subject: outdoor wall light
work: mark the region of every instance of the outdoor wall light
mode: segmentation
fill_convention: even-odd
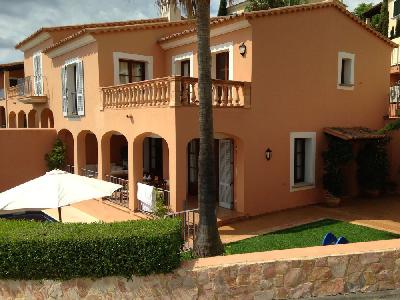
[[[272,151],[269,147],[265,152],[265,156],[268,161],[272,158]]]
[[[239,52],[242,56],[246,56],[245,55],[247,51],[247,48],[245,44],[244,43],[243,41],[239,46]]]

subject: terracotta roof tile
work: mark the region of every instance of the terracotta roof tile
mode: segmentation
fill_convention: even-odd
[[[346,7],[340,2],[336,0],[321,1],[323,2],[282,7],[273,9],[250,12],[247,12],[240,14],[222,18],[211,23],[211,27],[212,26],[235,19],[243,17],[247,19],[251,19],[261,17],[276,15],[299,12],[300,11],[305,11],[323,8],[332,7],[336,8],[349,17],[354,21],[370,32],[375,35],[379,38],[393,47],[399,46],[393,42],[388,38],[383,35],[372,28],[346,9]],[[196,32],[196,28],[192,28],[192,29],[173,34],[162,38],[158,41],[161,43],[174,39]]]
[[[44,32],[50,32],[66,30],[74,29],[79,30],[89,28],[93,28],[118,26],[141,24],[168,22],[167,18],[154,18],[152,19],[131,20],[125,21],[110,22],[82,24],[50,27],[43,27],[38,30],[26,38],[15,46],[16,50],[17,49],[24,44],[41,33]]]
[[[345,140],[353,140],[374,139],[381,139],[386,137],[386,135],[377,133],[376,131],[365,127],[327,127],[323,129],[325,133],[339,138]]]

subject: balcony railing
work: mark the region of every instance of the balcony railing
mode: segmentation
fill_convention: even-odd
[[[37,103],[47,103],[47,95],[44,94],[43,89],[43,84],[45,77],[41,76],[40,77],[28,76],[22,80],[15,86],[8,88],[7,93],[7,98],[14,98],[24,103],[28,103],[32,104]],[[34,87],[35,83],[37,86],[36,91]]]
[[[122,187],[114,192],[111,196],[103,198],[119,206],[121,206],[127,208],[129,207],[129,195],[128,184],[128,180],[113,176],[109,175],[106,175],[106,181],[121,185]]]
[[[391,87],[390,88],[389,108],[388,114],[389,118],[396,118],[400,117],[400,85],[395,85]]]
[[[0,89],[0,101],[5,99],[5,96],[4,89]]]
[[[138,82],[115,86],[101,88],[103,103],[103,108],[123,108],[146,107],[188,106],[195,106],[199,104],[198,89],[198,79],[189,77],[174,76]],[[212,97],[213,105],[217,107],[250,107],[250,94],[251,84],[248,82],[225,80],[212,80]]]

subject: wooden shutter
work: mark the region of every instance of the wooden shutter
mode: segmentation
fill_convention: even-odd
[[[228,139],[224,139],[219,141],[219,205],[224,208],[231,209],[233,208],[233,141]]]
[[[84,77],[83,64],[82,60],[81,60],[77,62],[76,71],[76,80],[77,106],[78,115],[80,116],[84,116],[85,114],[84,93]]]
[[[62,106],[63,116],[67,116],[68,114],[68,109],[67,90],[67,67],[64,65],[61,69],[61,73],[62,91]]]
[[[37,96],[43,95],[43,85],[42,66],[42,58],[41,53],[38,53],[33,56],[33,62],[34,88],[34,95]]]

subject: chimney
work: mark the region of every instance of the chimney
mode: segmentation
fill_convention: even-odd
[[[171,4],[166,1],[165,1],[161,9],[161,13],[162,17],[167,17],[169,22],[178,21],[182,20],[181,19],[181,11],[179,7],[177,5],[175,1]]]

